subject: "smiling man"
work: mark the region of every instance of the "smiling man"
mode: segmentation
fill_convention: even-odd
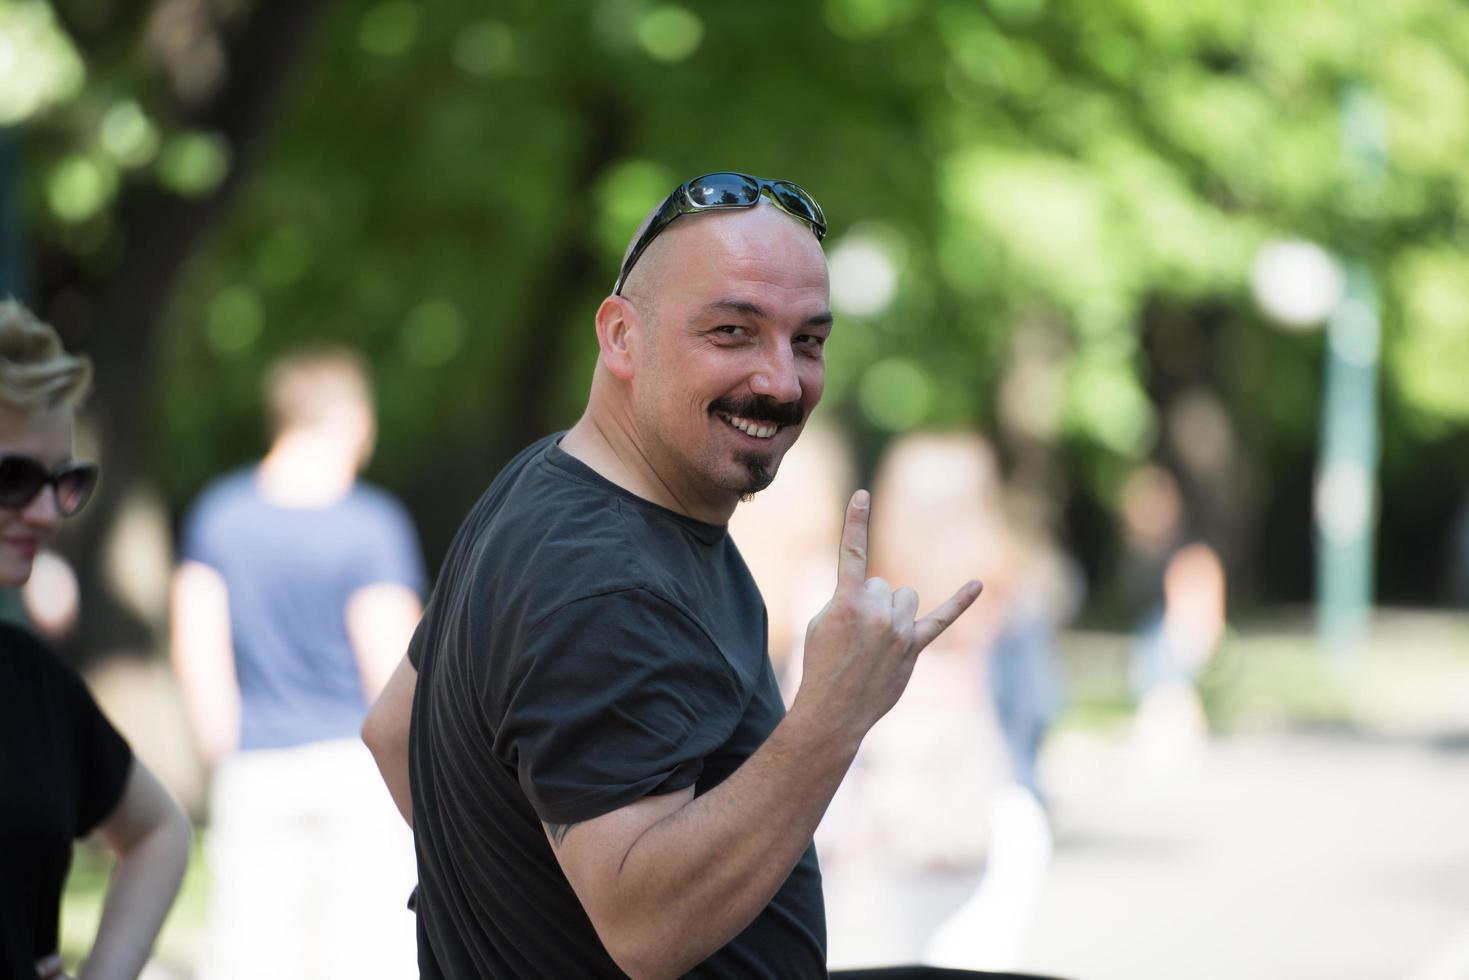
[[[420,965],[424,977],[634,976],[825,977],[825,920],[812,834],[867,730],[898,700],[919,652],[975,599],[979,585],[971,581],[926,618],[915,620],[918,596],[865,576],[868,497],[860,490],[847,510],[836,595],[809,628],[803,680],[791,710],[785,713],[767,654],[764,604],[725,527],[739,500],[767,486],[823,393],[823,348],[832,329],[820,207],[794,183],[713,173],[680,185],[641,227],[595,320],[600,353],[585,414],[571,430],[531,445],[505,468],[471,512],[453,543],[418,633],[363,731],[417,840]]]

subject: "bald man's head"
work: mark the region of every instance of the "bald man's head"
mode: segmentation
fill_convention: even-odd
[[[802,252],[819,257],[824,266],[824,254],[809,225],[762,197],[753,208],[720,209],[680,215],[648,244],[624,280],[621,293],[641,305],[649,315],[654,315],[660,297],[678,286],[690,264],[699,258],[689,253],[709,247],[714,239],[728,244],[735,223],[744,217],[754,220],[741,222],[742,228],[761,228],[765,234],[780,235],[781,229],[794,229]],[[661,209],[661,203],[648,212],[630,239],[622,259],[624,266]],[[754,241],[752,231],[747,237]]]
[[[832,327],[826,259],[810,224],[763,200],[752,206],[684,213],[666,225],[638,255],[618,294],[607,297],[598,311],[597,324],[601,355],[589,410],[603,431],[620,430],[637,451],[630,454],[686,512],[721,522],[740,497],[766,487],[824,389],[824,345]]]

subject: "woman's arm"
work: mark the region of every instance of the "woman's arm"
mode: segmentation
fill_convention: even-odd
[[[145,766],[135,759],[122,798],[112,813],[96,829],[97,836],[116,854],[116,860],[93,950],[80,974],[80,980],[135,980],[145,964],[166,915],[177,895],[190,852],[191,826],[188,817]]]

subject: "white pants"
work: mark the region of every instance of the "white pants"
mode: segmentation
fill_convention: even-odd
[[[365,745],[351,738],[286,749],[243,752],[224,763],[216,773],[211,794],[211,819],[206,852],[213,879],[210,932],[198,977],[202,980],[317,980],[334,977],[393,980],[417,976],[415,918],[405,905],[417,876],[411,832],[398,813]]]

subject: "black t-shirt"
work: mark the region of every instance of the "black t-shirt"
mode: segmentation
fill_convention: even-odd
[[[56,952],[59,909],[63,885],[70,866],[73,840],[86,835],[115,809],[121,797],[132,765],[131,749],[103,715],[80,678],[50,653],[36,637],[13,625],[0,623],[0,977],[34,977],[36,960]]]
[[[574,823],[594,818],[645,797],[693,786],[702,795],[754,754],[785,711],[767,654],[764,603],[726,528],[689,519],[625,492],[561,450],[552,435],[529,448],[503,470],[459,529],[409,653],[418,673],[409,761],[420,878],[418,904],[421,967],[424,978],[621,976],[561,871],[541,822]],[[814,848],[809,848],[772,901],[740,935],[689,974],[698,977],[825,977],[825,914]]]

